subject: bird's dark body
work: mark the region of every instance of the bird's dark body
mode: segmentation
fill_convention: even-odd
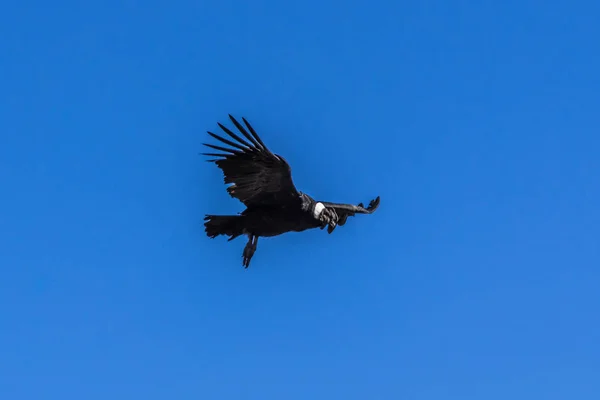
[[[322,226],[321,222],[315,219],[312,215],[293,207],[258,206],[256,207],[248,208],[238,215],[224,216],[208,216],[210,221],[214,221],[221,224],[222,228],[226,222],[230,228],[227,234],[233,239],[238,236],[243,235],[253,235],[261,237],[272,237],[284,234],[290,232],[301,232],[310,229],[318,228]],[[223,233],[216,230],[208,229],[207,233],[212,237]],[[207,222],[207,228],[211,227],[210,222]]]
[[[239,136],[219,123],[221,128],[233,141],[208,132],[213,137],[232,147],[230,148],[207,144],[206,146],[226,153],[204,153],[217,158],[208,161],[215,162],[223,172],[225,183],[230,185],[227,189],[228,193],[246,205],[246,209],[238,215],[206,215],[204,224],[207,235],[212,238],[221,235],[229,236],[229,241],[246,234],[250,238],[243,252],[243,265],[247,268],[256,249],[259,237],[271,237],[290,232],[300,232],[310,229],[328,227],[328,233],[332,233],[336,227],[344,225],[348,217],[358,214],[371,214],[379,207],[379,197],[372,201],[366,209],[362,204],[356,205],[323,202],[318,201],[296,189],[292,181],[290,167],[284,158],[271,152],[265,145],[249,123],[244,119],[245,128],[230,115],[230,119],[245,138]]]
[[[321,223],[312,216],[312,215],[292,207],[259,207],[245,210],[242,215],[246,220],[248,233],[252,233],[258,236],[269,237],[277,236],[289,232],[301,232],[306,230],[320,227]]]

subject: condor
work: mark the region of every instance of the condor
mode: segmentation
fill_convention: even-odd
[[[229,117],[243,138],[220,123],[219,126],[230,138],[223,137],[210,132],[208,134],[229,147],[203,143],[208,147],[223,153],[201,153],[214,158],[207,161],[213,162],[222,170],[228,193],[247,207],[240,215],[206,215],[204,224],[207,237],[214,238],[222,234],[228,236],[230,241],[242,235],[248,235],[248,240],[242,255],[244,269],[248,267],[257,247],[259,237],[271,237],[290,232],[300,232],[308,229],[328,227],[327,232],[331,234],[336,227],[344,225],[348,217],[357,214],[371,214],[378,208],[380,201],[379,196],[370,202],[366,209],[362,203],[355,205],[317,201],[308,195],[297,190],[292,180],[291,168],[284,158],[270,151],[246,119],[242,118],[244,126],[229,114]]]

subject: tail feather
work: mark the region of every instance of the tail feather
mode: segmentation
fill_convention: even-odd
[[[230,241],[243,234],[244,234],[244,216],[238,215],[225,216],[215,215],[206,215],[204,219],[206,222],[204,223],[206,234],[211,238],[215,238],[216,236],[223,235],[230,236],[229,241]]]

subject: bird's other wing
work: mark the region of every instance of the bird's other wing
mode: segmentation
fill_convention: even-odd
[[[326,208],[330,208],[334,210],[338,216],[337,226],[341,226],[345,224],[348,217],[357,214],[370,214],[374,212],[379,206],[380,202],[380,197],[378,196],[373,200],[371,200],[367,208],[364,207],[362,203],[360,203],[357,205],[336,203],[326,202],[321,202]]]
[[[245,118],[242,118],[245,127],[232,116],[229,117],[244,139],[220,123],[217,125],[233,140],[208,132],[209,135],[230,147],[225,147],[203,143],[208,147],[224,153],[202,153],[205,155],[217,158],[207,160],[214,163],[223,171],[225,184],[232,184],[227,189],[228,193],[239,200],[247,206],[286,204],[293,202],[300,202],[299,193],[293,183],[291,175],[291,168],[285,159],[271,152],[265,145],[252,127]]]

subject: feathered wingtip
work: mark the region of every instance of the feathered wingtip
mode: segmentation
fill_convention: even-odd
[[[371,200],[367,208],[364,208],[364,207],[363,203],[358,203],[358,207],[362,209],[361,211],[364,213],[370,214],[374,212],[379,206],[380,202],[380,196],[377,196],[375,199]]]
[[[244,139],[219,122],[217,124],[233,141],[209,131],[206,132],[214,138],[227,145],[233,147],[230,148],[204,143],[204,145],[215,150],[221,151],[225,153],[200,153],[200,154],[213,157],[219,157],[219,159],[211,159],[206,161],[214,162],[220,159],[242,154],[248,152],[270,152],[249,122],[243,116],[242,119],[245,127],[241,124],[230,114],[228,114],[229,118],[244,137]]]

